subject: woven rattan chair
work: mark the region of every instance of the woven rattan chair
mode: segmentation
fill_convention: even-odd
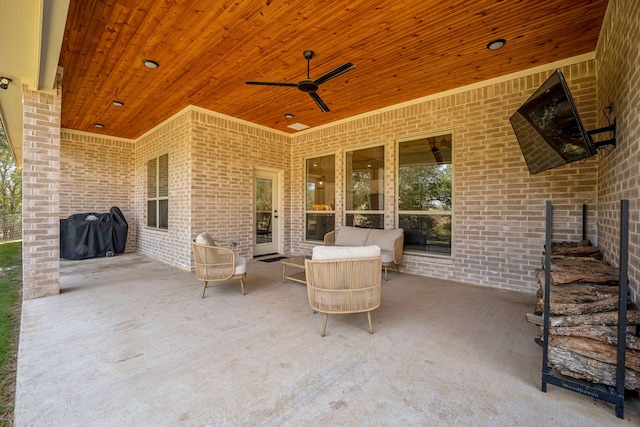
[[[380,306],[381,284],[381,256],[367,258],[359,258],[328,260],[306,260],[305,265],[309,303],[314,311],[324,313],[323,323],[321,335],[325,336],[328,314],[342,314],[366,312],[368,317],[369,333],[373,333],[371,317],[371,311]]]
[[[235,254],[234,250],[228,247],[200,244],[193,240],[192,245],[196,270],[196,278],[204,282],[202,297],[204,298],[208,282],[217,281],[224,281],[232,279],[239,279],[241,287],[242,294],[245,295],[244,282],[246,275],[246,259]]]

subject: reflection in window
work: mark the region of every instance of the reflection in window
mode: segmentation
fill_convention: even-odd
[[[335,229],[335,213],[306,213],[306,232],[305,239],[311,241],[323,241],[324,237],[326,233]]]
[[[326,233],[335,229],[335,154],[306,159],[305,207],[305,240],[312,241],[322,241]]]
[[[384,146],[373,147],[346,152],[346,179],[345,188],[346,192],[345,209],[345,225],[367,228],[384,228]]]
[[[168,229],[168,215],[169,205],[168,201],[169,189],[168,153],[159,157],[152,159],[147,162],[147,226],[153,228]]]
[[[255,182],[255,217],[256,243],[269,243],[273,242],[272,230],[273,202],[273,180],[269,178],[256,177]]]
[[[451,255],[452,217],[452,135],[449,134],[399,142],[398,147],[398,224],[405,232],[404,251]]]

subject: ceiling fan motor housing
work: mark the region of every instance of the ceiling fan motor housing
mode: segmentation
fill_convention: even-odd
[[[318,85],[311,80],[309,79],[305,79],[298,83],[298,84],[297,88],[301,91],[307,93],[316,92],[318,88]]]

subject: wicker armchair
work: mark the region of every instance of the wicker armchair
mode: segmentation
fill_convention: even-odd
[[[374,257],[362,258],[310,260],[305,261],[308,296],[310,305],[315,312],[323,312],[324,316],[321,336],[325,336],[327,320],[329,314],[367,313],[369,328],[369,333],[373,333],[371,317],[371,311],[380,306],[381,286],[381,256]]]
[[[192,245],[196,270],[196,278],[204,282],[202,297],[203,299],[209,281],[223,281],[231,279],[239,279],[241,287],[242,294],[245,295],[244,282],[246,275],[246,259],[235,254],[234,250],[228,247],[200,244],[193,240]]]

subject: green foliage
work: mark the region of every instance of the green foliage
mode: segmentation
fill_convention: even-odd
[[[273,184],[271,180],[261,179],[257,179],[255,189],[256,193],[255,202],[257,211],[271,211],[272,207],[272,197],[273,199],[272,186]]]
[[[13,154],[6,139],[0,135],[0,212],[15,213],[21,212],[22,204],[22,176],[21,172],[17,167],[13,157]]]
[[[11,242],[5,243],[0,244],[0,268],[3,271],[8,268],[13,267],[21,261],[21,254],[22,246],[20,240],[15,242]]]
[[[372,210],[370,195],[371,197],[372,190],[372,175],[370,170],[366,170],[362,171],[353,171],[351,179],[352,188],[351,203],[347,202],[347,208],[355,210]],[[377,210],[377,206],[372,208]]]
[[[14,227],[21,222],[22,199],[22,177],[21,172],[17,167],[12,151],[7,140],[4,128],[0,122],[0,236],[3,240],[7,240],[8,236],[14,236]]]
[[[18,241],[0,244],[0,371],[0,413],[5,414],[13,405],[13,392],[4,388],[4,384],[9,384],[15,380],[15,370],[9,367],[14,363],[19,323],[19,316],[21,304],[20,293],[22,284],[21,277],[21,258],[22,242]]]
[[[416,211],[438,210],[443,211],[448,211],[452,209],[452,169],[450,164],[443,165],[424,165],[400,166],[399,171],[399,209],[407,211],[411,210]]]

